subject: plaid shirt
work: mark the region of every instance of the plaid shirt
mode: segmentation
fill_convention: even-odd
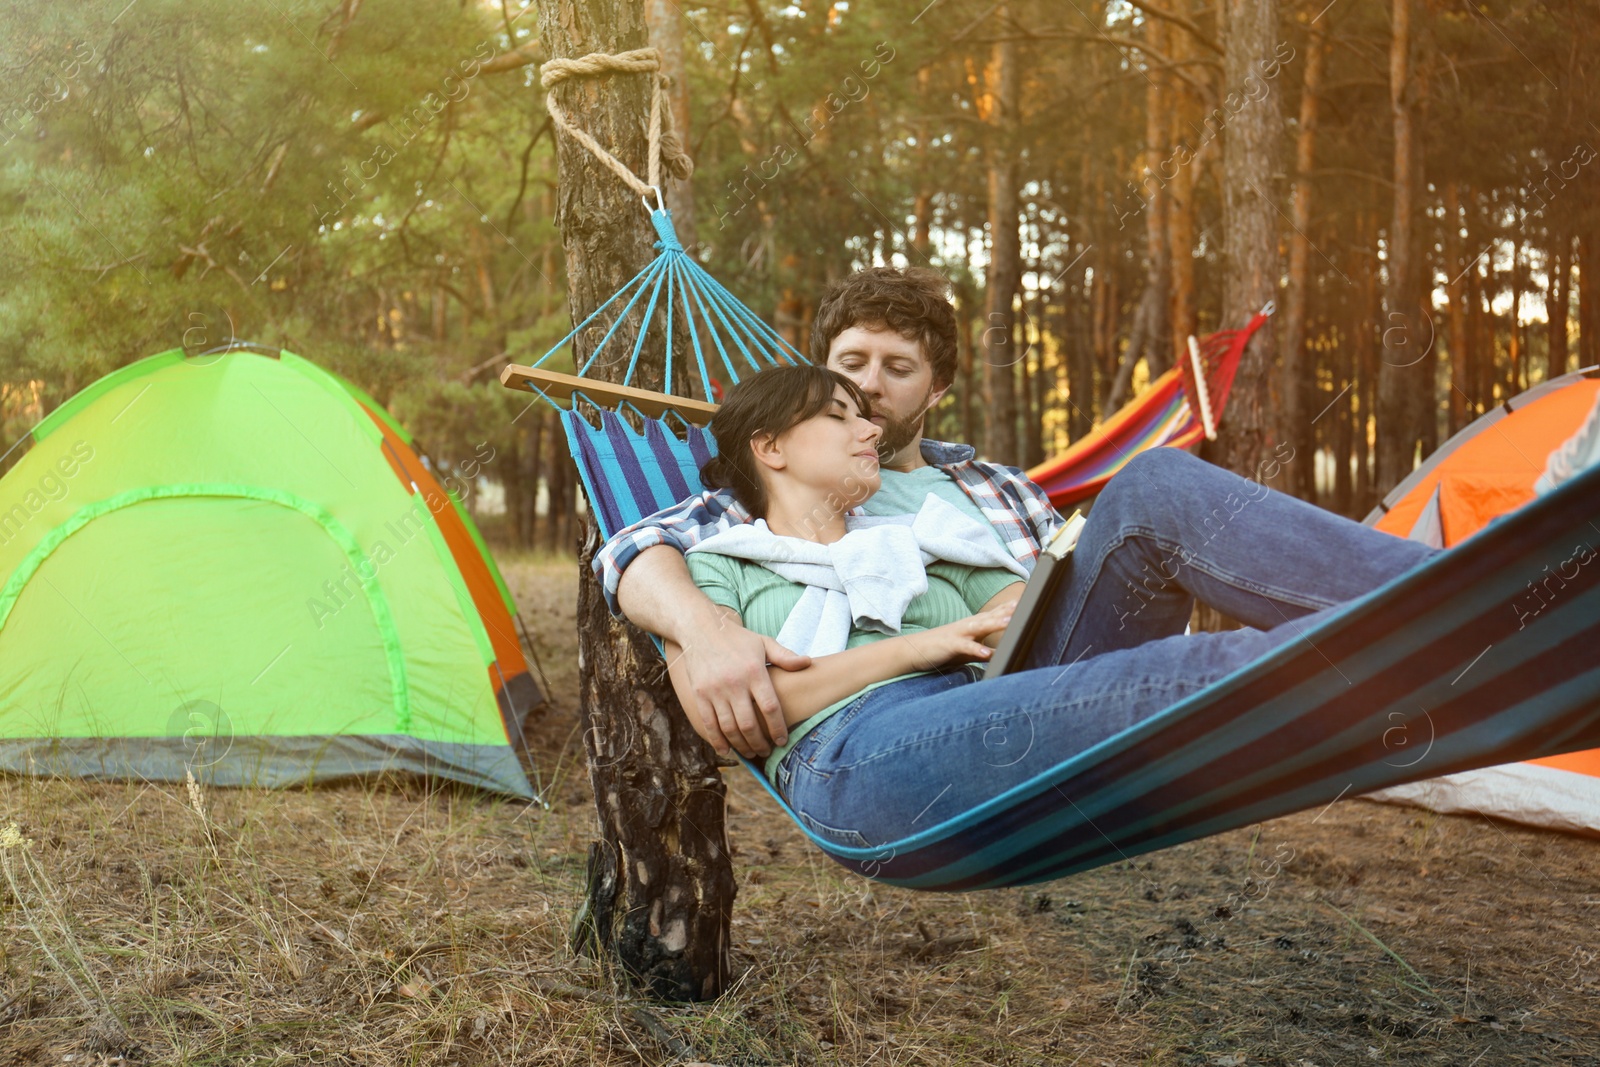
[[[1042,546],[1062,521],[1043,490],[1029,480],[1020,469],[977,460],[972,446],[923,439],[921,447],[924,460],[948,474],[968,495],[985,519],[991,523],[1014,558],[1031,570]],[[604,598],[613,614],[621,615],[616,593],[622,573],[643,550],[665,543],[682,551],[732,526],[750,521],[750,516],[727,490],[706,492],[643,519],[615,534],[593,558],[592,565],[602,584]]]

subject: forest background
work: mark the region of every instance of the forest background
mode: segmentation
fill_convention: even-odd
[[[666,191],[680,234],[713,273],[803,349],[819,293],[850,270],[874,263],[929,265],[951,278],[961,325],[961,380],[933,416],[930,435],[973,442],[991,459],[1031,466],[1078,439],[1180,355],[1188,335],[1243,324],[1250,277],[1263,278],[1280,310],[1245,362],[1225,433],[1299,456],[1275,485],[1357,517],[1452,430],[1531,383],[1598,360],[1600,325],[1592,55],[1600,41],[1600,3],[1520,0],[1280,0],[1253,31],[1259,56],[1221,38],[1217,1],[910,0],[689,3],[649,0],[653,36],[674,79],[673,112],[697,171]],[[552,128],[536,78],[543,56],[530,6],[385,0],[272,0],[254,8],[208,0],[117,0],[76,5],[10,4],[0,18],[0,453],[76,390],[121,365],[177,345],[199,352],[236,337],[294,350],[353,379],[396,413],[504,545],[571,547],[577,487],[550,412],[497,384],[504,362],[531,362],[569,329]],[[1255,171],[1229,170],[1244,145]]]

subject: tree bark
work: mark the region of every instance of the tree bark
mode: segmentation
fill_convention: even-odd
[[[1029,356],[1024,362],[1024,380],[1027,384],[1026,394],[1027,418],[1024,424],[1025,444],[1023,462],[1024,468],[1030,469],[1044,460],[1044,436],[1043,427],[1050,376],[1046,366],[1046,324],[1049,320],[1046,293],[1042,288],[1035,292],[1033,307],[1029,317],[1035,337],[1029,341]],[[1041,280],[1047,277],[1041,268],[1038,275]]]
[[[1449,431],[1453,434],[1466,425],[1469,400],[1472,394],[1472,386],[1468,377],[1467,283],[1468,265],[1462,262],[1464,253],[1460,236],[1462,221],[1459,182],[1451,182],[1446,185],[1444,239],[1446,269],[1452,280],[1447,283],[1448,321],[1447,345],[1450,361]]]
[[[1166,252],[1170,277],[1169,308],[1166,320],[1167,336],[1176,360],[1187,357],[1187,338],[1198,331],[1194,248],[1195,244],[1195,199],[1196,171],[1201,162],[1196,158],[1177,168],[1166,189],[1166,202],[1163,218],[1166,228]],[[1187,142],[1187,134],[1183,127],[1183,114],[1193,111],[1192,102],[1175,86],[1166,94],[1171,101],[1169,140],[1175,159],[1185,157],[1177,155],[1178,145]]]
[[[1355,514],[1353,505],[1355,501],[1353,461],[1354,437],[1353,388],[1354,380],[1354,348],[1348,336],[1340,339],[1334,353],[1334,398],[1331,402],[1334,421],[1332,450],[1335,460],[1333,484],[1333,511],[1348,516]],[[1349,264],[1355,257],[1346,257]]]
[[[1153,71],[1146,87],[1146,112],[1144,176],[1143,183],[1149,196],[1145,211],[1146,235],[1146,313],[1144,353],[1152,379],[1171,367],[1175,356],[1170,319],[1171,249],[1168,230],[1169,195],[1166,191],[1168,160],[1172,159],[1173,106],[1178,90],[1167,85],[1165,75]],[[1165,25],[1158,20],[1149,20],[1145,26],[1153,48],[1161,52],[1168,36]]]
[[[1513,242],[1511,272],[1512,301],[1509,314],[1508,359],[1506,383],[1506,394],[1508,398],[1524,390],[1527,386],[1524,346],[1522,342],[1523,331],[1520,324],[1523,289],[1523,276],[1524,244],[1520,233]]]
[[[961,436],[960,440],[977,448],[980,443],[976,437],[978,429],[974,415],[975,394],[978,387],[974,370],[973,335],[973,309],[975,302],[974,295],[962,288],[956,293],[955,310],[957,325],[958,373],[961,378],[958,399]]]
[[[1420,180],[1414,122],[1416,89],[1413,68],[1412,0],[1391,0],[1390,93],[1393,140],[1393,208],[1388,245],[1388,279],[1383,353],[1378,385],[1377,481],[1380,492],[1386,492],[1413,470],[1420,426],[1418,395],[1432,396],[1432,383],[1420,380],[1424,345],[1431,332],[1420,306],[1415,253],[1415,220]]]
[[[1381,297],[1378,287],[1377,222],[1375,209],[1363,208],[1357,213],[1356,242],[1367,262],[1357,277],[1358,301],[1353,355],[1356,408],[1353,445],[1356,470],[1353,493],[1354,511],[1359,514],[1369,510],[1377,496],[1374,491],[1376,482],[1370,435],[1375,432],[1375,419],[1378,357],[1377,334],[1380,329]]]
[[[694,734],[672,691],[664,666],[645,634],[608,616],[589,564],[599,539],[591,522],[581,545],[578,611],[581,715],[602,838],[590,847],[586,897],[574,926],[577,948],[612,958],[654,997],[695,1000],[715,997],[725,989],[730,976],[729,933],[735,887],[726,839],[723,785],[711,750]],[[579,144],[564,136],[558,138],[560,197],[556,219],[566,253],[569,309],[574,321],[582,320],[653,258],[654,233],[637,197]],[[643,173],[649,96],[648,76],[628,74],[567,82],[557,93],[574,120],[634,170]],[[551,58],[574,58],[593,52],[616,53],[647,45],[643,0],[538,0],[540,36]],[[647,333],[636,385],[661,390],[665,348],[659,330]],[[636,309],[615,340],[628,345],[638,334],[643,311]],[[575,339],[575,360],[581,366],[598,338],[584,334]],[[626,365],[619,360],[601,370],[608,380],[619,379]]]
[[[1570,241],[1559,228],[1552,235],[1549,264],[1549,280],[1546,300],[1548,323],[1546,381],[1567,373],[1568,360],[1567,315],[1568,292],[1569,254]]]
[[[1095,392],[1095,345],[1093,304],[1095,295],[1088,265],[1078,269],[1076,299],[1063,302],[1063,336],[1066,340],[1065,365],[1068,389],[1067,430],[1069,443],[1077,441],[1092,428]]]
[[[1021,459],[1017,433],[1016,363],[1019,351],[1013,300],[1020,286],[1020,221],[1015,133],[1018,117],[1020,79],[1015,40],[1009,37],[992,45],[991,60],[986,72],[986,120],[990,126],[987,170],[990,255],[986,281],[987,305],[983,336],[988,403],[985,450],[989,459],[1003,463],[1016,463]],[[1002,4],[994,17],[1001,26],[1009,22],[1009,8]]]
[[[1280,94],[1269,92],[1241,110],[1227,126],[1223,160],[1225,263],[1223,321],[1231,326],[1243,325],[1276,295],[1281,272],[1276,211],[1270,198],[1282,128]],[[1258,330],[1243,354],[1213,459],[1220,464],[1248,477],[1256,473],[1274,445],[1274,430],[1282,422],[1274,408],[1270,383],[1276,359],[1275,329]],[[1256,59],[1272,55],[1279,40],[1276,0],[1222,0],[1225,30],[1224,85],[1243,87]],[[1310,464],[1312,456],[1293,456],[1293,462]]]
[[[1309,457],[1313,449],[1313,413],[1306,402],[1315,385],[1315,368],[1306,368],[1306,319],[1309,300],[1311,243],[1308,234],[1312,226],[1316,132],[1327,41],[1325,20],[1313,25],[1309,36],[1296,135],[1296,159],[1294,187],[1291,208],[1292,231],[1289,237],[1289,262],[1284,321],[1284,350],[1282,356],[1282,438],[1293,446],[1297,455]],[[1288,482],[1302,498],[1311,499],[1314,494],[1314,465],[1308,462],[1290,466]]]
[[[1579,298],[1579,367],[1593,366],[1600,361],[1600,290],[1600,264],[1596,263],[1597,250],[1594,227],[1590,225],[1579,235],[1577,255]]]

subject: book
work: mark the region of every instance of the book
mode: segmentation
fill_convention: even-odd
[[[1070,556],[1087,521],[1080,510],[1075,510],[1043,548],[997,649],[986,665],[984,679],[995,678],[1020,669],[1027,660],[1043,621],[1044,609],[1064,587],[1070,568]]]

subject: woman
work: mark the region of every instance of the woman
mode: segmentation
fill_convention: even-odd
[[[720,454],[701,472],[706,485],[730,489],[758,522],[701,542],[687,557],[690,574],[713,601],[737,612],[744,626],[812,656],[809,669],[771,672],[791,735],[766,761],[767,773],[808,828],[837,844],[868,847],[903,838],[990,799],[1194,693],[1301,632],[1295,621],[1375,587],[1431,555],[1429,549],[1366,529],[1167,448],[1144,453],[1113,481],[1095,505],[1040,664],[973,687],[1023,587],[992,532],[932,497],[918,517],[887,523],[847,515],[878,488],[877,437],[868,403],[852,382],[822,367],[767,370],[734,388],[711,424]],[[1259,629],[1181,636],[1195,595]],[[1244,502],[1202,513],[1226,494]],[[1204,516],[1212,531],[1185,534]],[[1136,584],[1140,566],[1154,576]]]

